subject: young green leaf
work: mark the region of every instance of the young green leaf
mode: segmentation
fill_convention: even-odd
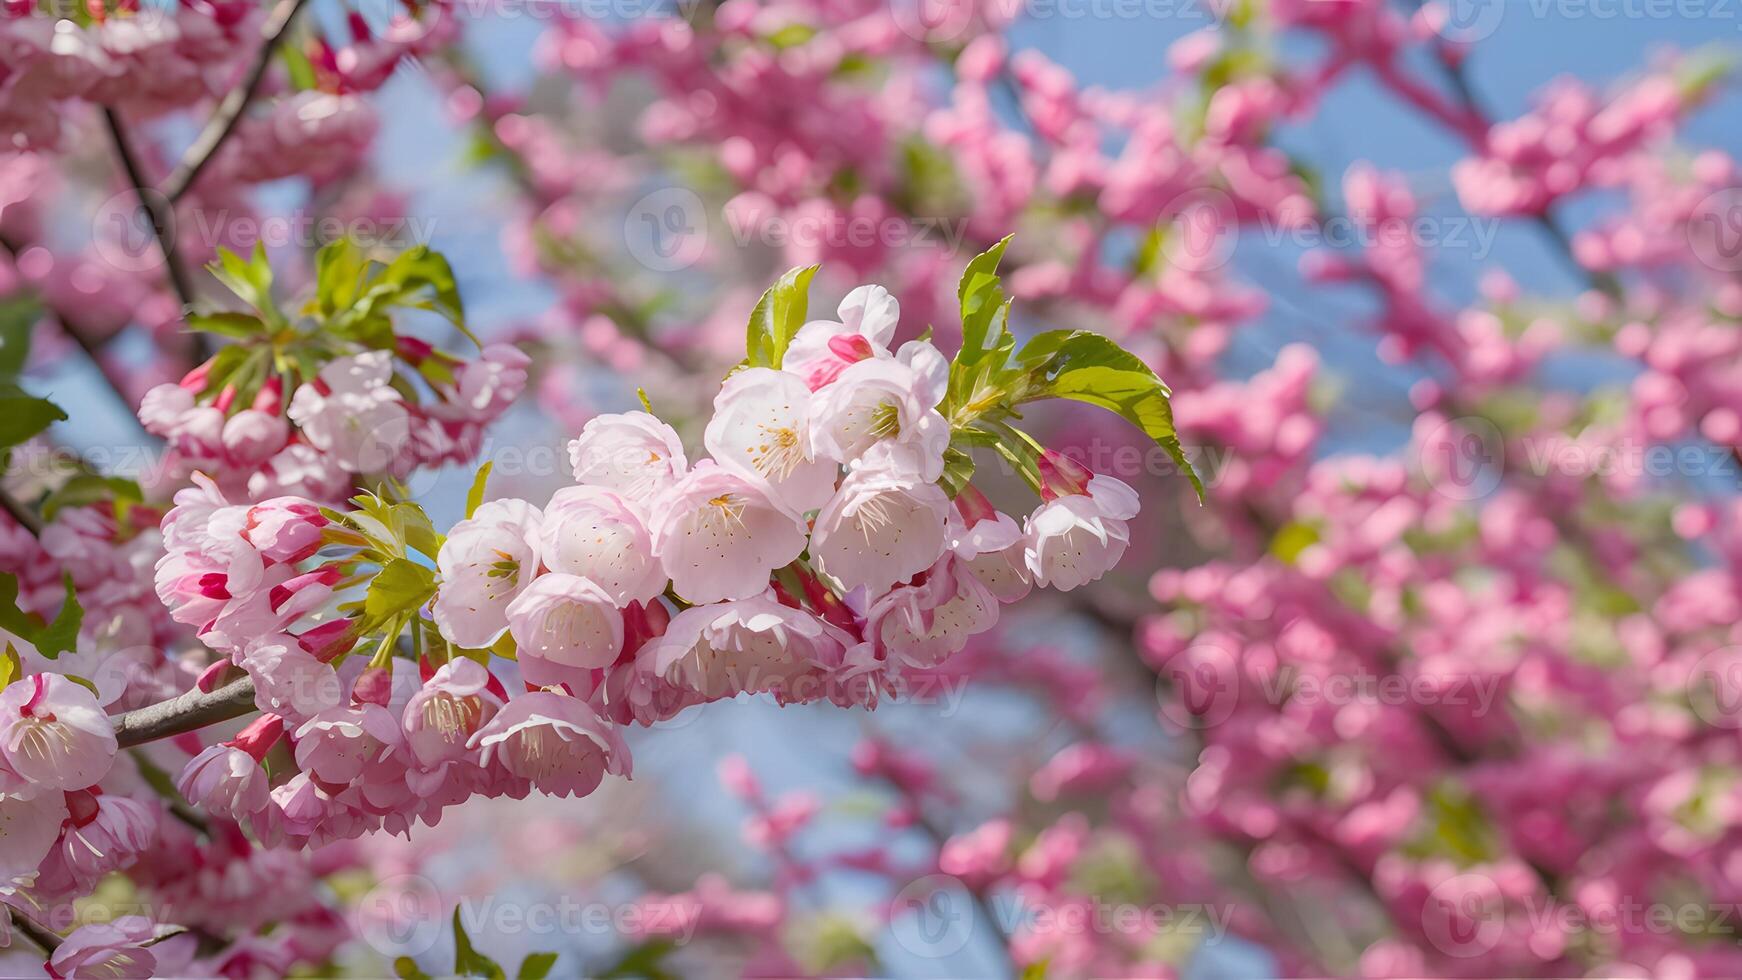
[[[527,955],[522,961],[516,973],[516,980],[542,980],[549,975],[550,971],[558,958],[558,954],[554,952],[540,952]]]
[[[60,509],[109,502],[114,505],[118,516],[129,506],[143,501],[143,492],[135,481],[122,477],[107,477],[90,474],[80,474],[69,479],[45,498],[40,507],[44,521],[52,521]]]
[[[808,307],[808,288],[819,266],[791,269],[763,294],[751,314],[746,333],[746,366],[781,368],[785,351],[800,327],[804,324]]]
[[[385,621],[393,616],[420,607],[435,594],[436,579],[432,569],[405,558],[396,558],[389,561],[372,580],[365,595],[364,609],[369,621],[377,623]]]
[[[222,247],[218,248],[219,261],[206,266],[211,274],[251,307],[273,324],[282,324],[285,318],[278,310],[271,296],[273,274],[262,243],[256,242],[249,259],[245,260],[232,251]]]
[[[454,971],[456,975],[467,977],[482,977],[491,980],[505,980],[505,973],[498,963],[474,949],[464,929],[460,907],[456,906],[453,917],[453,925],[455,936],[455,962]]]
[[[219,311],[205,314],[191,314],[186,318],[190,328],[196,331],[242,339],[261,336],[268,332],[267,325],[256,314],[228,311]]]
[[[479,468],[467,496],[466,502],[465,517],[469,520],[484,501],[487,483],[494,462],[486,460]]]
[[[29,394],[14,383],[0,381],[0,451],[22,443],[43,431],[55,422],[67,420],[65,412],[52,402]]]
[[[1190,480],[1201,501],[1204,487],[1179,444],[1172,416],[1169,390],[1148,365],[1103,335],[1087,331],[1058,330],[1040,334],[1024,345],[1017,358],[1026,374],[1020,401],[1054,398],[1072,399],[1108,409],[1130,421],[1162,447]]]
[[[76,649],[79,632],[82,624],[83,610],[77,598],[71,574],[67,573],[62,575],[65,592],[63,604],[53,621],[36,633],[33,639],[39,654],[49,659],[57,659],[60,653]]]
[[[22,373],[28,359],[31,331],[41,314],[41,307],[32,298],[25,296],[12,296],[0,302],[0,380],[12,380]]]

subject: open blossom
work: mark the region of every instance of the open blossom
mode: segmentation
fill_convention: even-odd
[[[813,391],[833,383],[850,365],[869,359],[890,357],[889,348],[898,325],[900,310],[898,301],[883,286],[865,285],[850,291],[837,308],[838,321],[818,320],[807,323],[796,333],[783,357],[782,368],[800,378]]]
[[[267,561],[294,563],[312,556],[322,545],[322,530],[329,522],[314,501],[299,497],[281,496],[262,501],[248,508],[242,535]]]
[[[663,591],[667,576],[653,555],[651,536],[638,509],[615,491],[595,486],[575,486],[557,491],[544,509],[540,535],[540,554],[546,568],[586,578],[605,591],[618,606],[649,601]]]
[[[472,736],[470,747],[482,749],[485,766],[496,765],[518,778],[529,780],[536,789],[549,795],[582,797],[596,789],[605,774],[628,775],[630,758],[619,734],[581,699],[542,689],[512,698],[490,722]]]
[[[775,692],[783,701],[801,698],[805,681],[822,679],[839,662],[844,645],[840,633],[809,613],[760,597],[694,607],[676,615],[664,635],[642,649],[640,665],[677,685],[695,691],[710,699],[725,698],[741,693]]]
[[[344,468],[361,474],[391,469],[411,435],[411,415],[399,393],[390,383],[393,372],[391,352],[371,351],[333,360],[321,369],[316,381],[298,387],[288,406],[288,416],[299,428],[304,439],[318,449],[333,456]]]
[[[0,895],[11,895],[20,887],[32,883],[38,875],[39,868],[59,838],[62,825],[68,814],[64,793],[50,790],[23,795],[11,793],[0,794]]]
[[[381,705],[365,703],[353,706],[329,709],[305,721],[295,732],[297,764],[325,784],[342,786],[358,779],[371,767],[383,760],[389,752],[401,745],[403,738],[397,717]]]
[[[0,753],[10,771],[28,783],[43,790],[73,790],[91,786],[103,778],[113,764],[117,748],[113,727],[90,690],[62,675],[42,673],[13,682],[0,692]]]
[[[975,577],[1002,603],[1013,603],[1025,597],[1032,588],[1032,577],[1026,565],[1024,536],[1021,527],[1007,514],[994,510],[983,494],[969,485],[957,496],[950,526],[950,549]]]
[[[950,440],[950,425],[937,410],[947,390],[948,364],[935,347],[922,340],[904,344],[894,359],[868,359],[846,368],[835,382],[813,393],[810,411],[814,454],[850,464],[879,442],[887,441],[915,450],[922,478],[933,482],[942,474],[943,454]]]
[[[839,465],[832,459],[814,457],[810,429],[810,391],[796,375],[766,368],[749,368],[732,375],[723,385],[714,402],[714,413],[705,432],[705,445],[715,461],[752,479],[766,483],[770,494],[800,514],[819,507],[832,494]]]
[[[607,487],[638,503],[645,504],[676,481],[689,466],[676,432],[667,424],[644,411],[596,416],[587,422],[579,436],[568,445],[575,480],[580,484]]]
[[[343,698],[343,686],[334,668],[304,648],[297,638],[283,633],[272,633],[252,640],[234,656],[234,660],[254,680],[256,704],[261,710],[299,721],[337,706]]]
[[[144,978],[175,975],[185,970],[196,950],[196,937],[177,928],[158,925],[144,916],[125,915],[106,922],[95,922],[79,926],[66,936],[54,950],[45,965],[51,976],[77,980],[85,978]]]
[[[269,801],[269,787],[266,772],[254,758],[240,748],[227,744],[208,746],[186,764],[176,782],[177,789],[187,800],[211,813],[240,820],[265,808]]]
[[[677,593],[692,604],[747,598],[766,589],[769,573],[797,558],[806,548],[805,526],[797,516],[769,499],[761,489],[731,471],[704,460],[653,503],[653,548]]]
[[[946,545],[946,525],[950,511],[950,501],[938,484],[925,478],[914,462],[914,454],[891,447],[882,447],[855,464],[837,491],[817,515],[811,551],[823,569],[850,589],[863,586],[878,594],[928,568],[943,553]]]
[[[1068,493],[1042,503],[1028,518],[1025,528],[1025,560],[1037,584],[1066,591],[1097,580],[1118,562],[1129,542],[1128,520],[1135,516],[1140,506],[1135,491],[1122,481],[1101,474],[1089,478],[1083,492]]]
[[[538,542],[543,514],[525,501],[508,499],[486,502],[470,518],[454,526],[439,551],[437,561],[441,582],[432,613],[443,637],[462,647],[479,650],[495,642],[507,629],[507,606],[532,583],[540,564]]]
[[[431,767],[466,755],[471,737],[500,710],[504,700],[491,690],[491,677],[484,666],[466,657],[459,657],[439,667],[407,702],[401,717],[407,745],[416,761],[422,766]]]
[[[608,668],[617,658],[624,640],[623,617],[610,595],[588,578],[553,571],[540,577],[507,607],[507,617],[526,679],[533,684],[558,683],[564,678],[542,674],[546,665],[570,669]]]
[[[954,554],[946,554],[920,581],[892,589],[878,597],[866,614],[866,636],[890,659],[917,667],[935,667],[950,655],[962,650],[970,637],[993,627],[1000,613],[997,600]]]
[[[89,892],[104,875],[128,866],[157,839],[160,809],[121,795],[102,793],[93,788],[65,793],[67,814],[60,837],[43,862],[35,887],[44,893],[73,895]]]
[[[432,415],[445,419],[483,423],[499,417],[524,391],[528,377],[527,368],[531,361],[530,357],[516,347],[506,344],[491,344],[483,348],[479,358],[465,362],[457,371],[452,389],[444,389],[445,399],[432,405],[429,410]]]

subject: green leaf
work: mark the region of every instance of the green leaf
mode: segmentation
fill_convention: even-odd
[[[396,976],[402,980],[431,980],[430,975],[424,972],[418,965],[414,959],[408,956],[400,956],[395,959],[393,964]]]
[[[22,443],[45,430],[54,422],[67,420],[67,415],[55,403],[29,394],[12,382],[0,382],[0,451]]]
[[[383,350],[392,348],[394,336],[388,311],[397,307],[437,311],[478,346],[482,345],[466,325],[463,306],[452,268],[443,255],[421,245],[401,253],[385,266],[368,258],[354,242],[340,241],[326,245],[317,256],[317,307],[328,318],[327,331]]]
[[[0,302],[0,380],[13,380],[24,371],[28,358],[32,329],[40,317],[41,307],[32,299],[26,296],[14,296]]]
[[[954,421],[967,423],[1002,402],[1006,395],[1003,373],[1016,342],[1007,327],[1011,302],[1003,291],[997,268],[1011,237],[1007,237],[971,260],[965,268],[958,285],[962,330],[962,346],[951,363],[944,413]]]
[[[751,314],[746,333],[746,366],[781,368],[785,351],[799,328],[803,326],[807,313],[809,284],[820,267],[814,266],[791,269],[763,294]]]
[[[117,518],[123,515],[129,506],[143,502],[143,492],[135,481],[122,477],[105,477],[92,474],[80,474],[69,479],[45,498],[40,507],[43,519],[51,522],[61,509],[110,502],[115,505]]]
[[[453,926],[455,934],[455,961],[454,972],[460,976],[489,978],[489,980],[504,980],[505,974],[502,968],[494,961],[474,949],[463,927],[460,907],[456,906],[453,917]]]
[[[952,446],[945,449],[944,457],[944,470],[939,482],[951,498],[955,498],[974,476],[975,464],[971,454]]]
[[[44,625],[40,616],[23,611],[17,604],[19,585],[17,578],[9,574],[0,574],[0,628],[14,634],[36,648],[38,653],[48,659],[57,659],[60,653],[75,648],[83,613],[82,608],[78,602],[70,574],[63,577],[66,596],[61,609],[52,623]]]
[[[522,961],[516,973],[517,980],[543,980],[549,973],[558,958],[558,954],[554,952],[540,952],[527,955]]]
[[[493,466],[493,462],[487,460],[479,468],[467,496],[466,502],[465,517],[469,520],[484,501],[488,478]]]
[[[1058,330],[1040,334],[1023,346],[1018,358],[1027,375],[1018,402],[1047,398],[1062,398],[1088,403],[1115,412],[1137,426],[1162,447],[1190,480],[1201,501],[1204,493],[1201,481],[1185,455],[1176,435],[1167,388],[1148,365],[1103,335],[1087,331]]]
[[[274,277],[262,242],[256,242],[249,259],[245,260],[227,248],[218,247],[218,262],[207,264],[208,271],[232,292],[274,324],[285,321],[270,295]]]
[[[61,652],[73,651],[76,647],[79,631],[82,624],[83,610],[78,600],[70,572],[63,575],[65,596],[63,604],[55,619],[37,633],[33,639],[39,654],[48,659],[57,659]]]
[[[677,975],[666,969],[663,960],[677,948],[670,939],[654,939],[630,949],[617,962],[598,974],[600,980],[611,980],[615,978],[645,978],[649,980],[676,980]]]
[[[364,607],[366,615],[371,622],[382,622],[394,616],[420,607],[435,593],[436,579],[433,571],[427,567],[405,558],[394,558],[385,565],[370,583],[365,596]]]
[[[0,690],[24,676],[24,670],[20,657],[14,644],[8,641],[3,652],[0,652]]]
[[[1271,554],[1286,564],[1294,564],[1300,555],[1305,549],[1318,542],[1320,536],[1317,528],[1310,524],[1299,522],[1292,522],[1278,529],[1271,539],[1269,547]]]
[[[436,532],[426,512],[414,502],[404,501],[392,506],[392,513],[408,545],[434,561],[443,542],[443,536]]]
[[[966,363],[971,364],[988,352],[987,337],[992,335],[994,348],[998,340],[991,332],[991,326],[1006,302],[997,268],[1005,251],[1013,236],[1008,236],[969,262],[959,281],[958,290],[962,321],[962,349],[957,361],[966,358]]]
[[[243,339],[257,337],[265,334],[268,330],[267,325],[257,315],[239,312],[221,311],[204,314],[190,314],[187,318],[188,325],[196,331]]]

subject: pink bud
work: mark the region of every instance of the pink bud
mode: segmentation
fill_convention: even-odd
[[[390,702],[392,691],[392,675],[389,669],[382,667],[368,667],[357,679],[353,687],[352,698],[358,704],[370,703],[385,706]]]
[[[280,715],[268,713],[260,716],[243,729],[226,744],[242,750],[257,762],[262,760],[284,733],[284,720]]]
[[[1040,493],[1044,499],[1049,501],[1063,496],[1088,494],[1088,482],[1094,475],[1079,463],[1065,455],[1051,450],[1044,450],[1037,463],[1042,484]]]

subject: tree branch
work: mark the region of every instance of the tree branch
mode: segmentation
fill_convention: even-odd
[[[162,185],[162,197],[172,206],[187,193],[234,129],[257,90],[279,42],[306,0],[280,0],[260,28],[263,44],[241,82],[228,92],[204,128]]]
[[[252,678],[242,677],[208,693],[195,688],[173,698],[125,713],[113,719],[117,741],[121,747],[128,747],[196,730],[212,724],[240,717],[255,710],[255,690]]]
[[[10,517],[21,525],[34,537],[40,537],[43,527],[42,519],[29,507],[14,497],[10,492],[0,487],[0,506]]]
[[[141,206],[147,213],[165,263],[167,277],[184,311],[192,305],[194,294],[191,284],[174,248],[174,209],[170,201],[154,189],[146,177],[120,118],[113,107],[104,106],[103,116],[121,164]]]
[[[18,932],[40,948],[45,955],[52,954],[61,944],[63,938],[58,935],[15,906],[8,904],[5,908]]]

